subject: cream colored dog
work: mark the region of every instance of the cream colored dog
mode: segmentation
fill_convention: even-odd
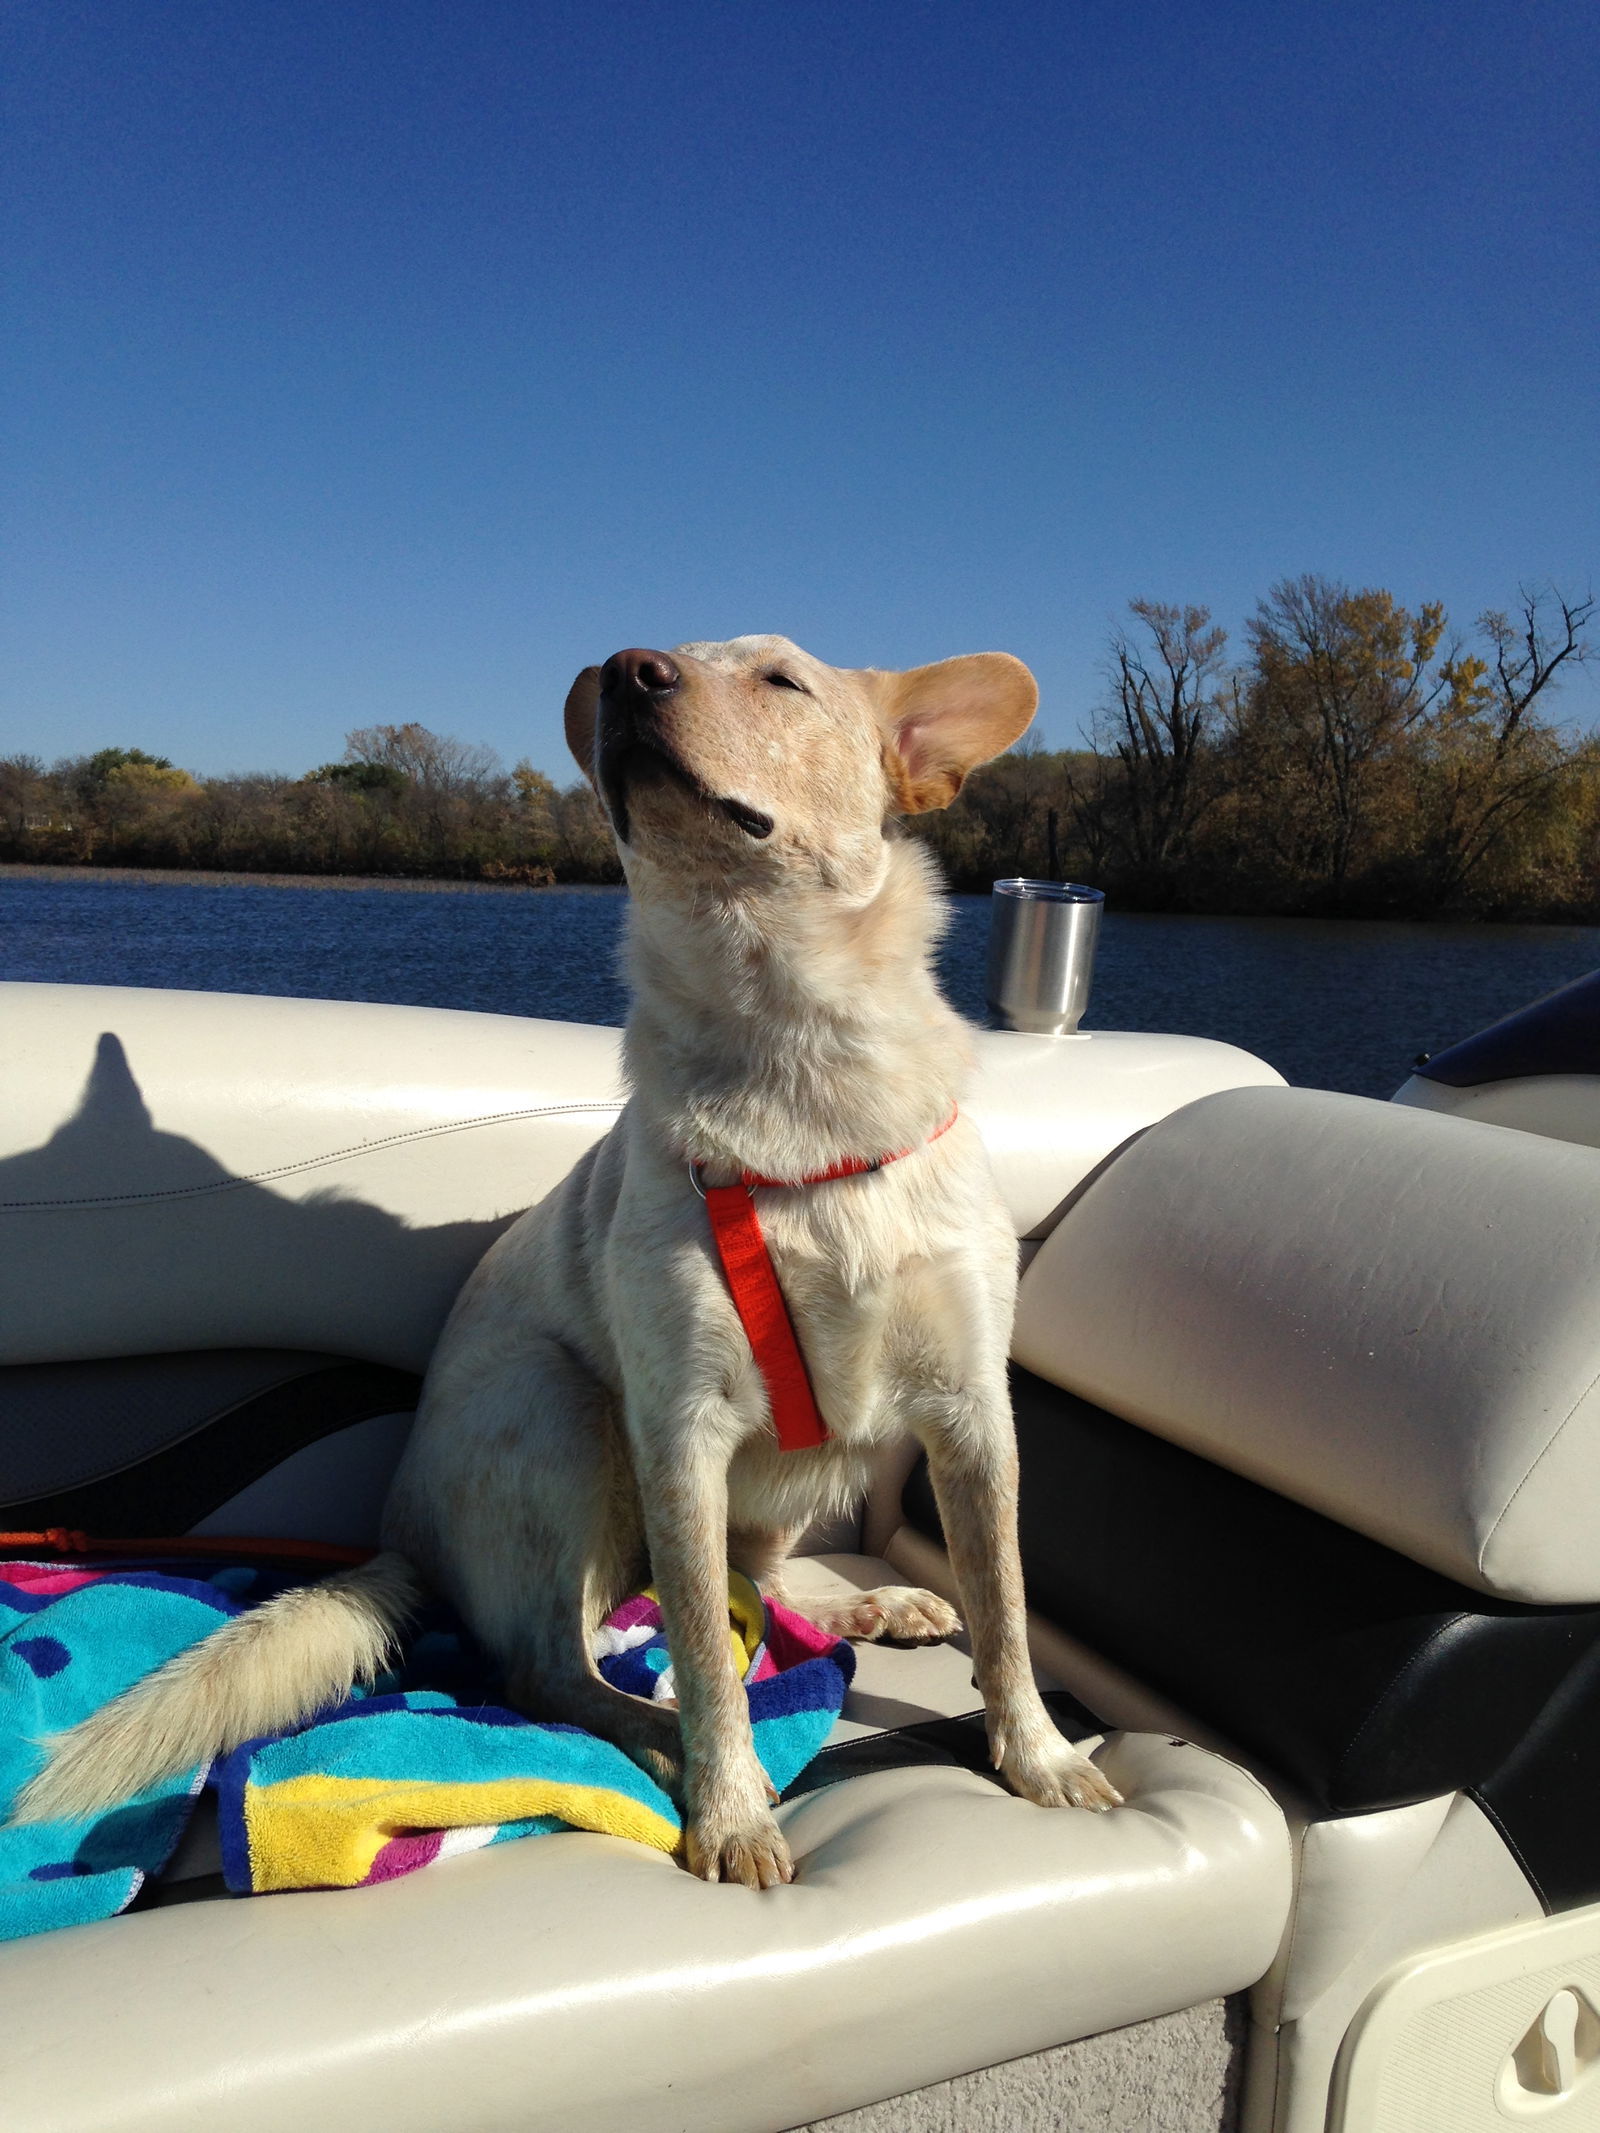
[[[591,1727],[682,1790],[690,1867],[702,1876],[769,1888],[792,1874],[729,1651],[726,1564],[778,1592],[788,1549],[814,1518],[860,1500],[874,1451],[907,1430],[924,1444],[973,1644],[994,1762],[1021,1795],[1047,1806],[1110,1807],[1118,1795],[1049,1720],[1028,1666],[1016,1528],[1016,1457],[1006,1378],[1016,1245],[975,1128],[956,1109],[968,1069],[967,1029],[938,993],[930,967],[941,904],[923,846],[897,832],[896,815],[949,804],[969,770],[1018,738],[1037,703],[1032,676],[1015,658],[986,653],[901,673],[834,670],[774,636],[626,653],[580,675],[565,707],[568,742],[608,808],[632,894],[628,936],[634,1003],[624,1046],[631,1096],[617,1124],[558,1188],[505,1232],[467,1282],[439,1341],[372,1564],[239,1617],[58,1741],[20,1810],[27,1819],[89,1810],[268,1730],[298,1723],[376,1669],[425,1586],[446,1594],[506,1670],[510,1699],[527,1712]],[[717,1258],[691,1163],[711,1187],[754,1174],[785,1180],[906,1150],[904,1159],[844,1180],[758,1191],[758,1214],[829,1434],[815,1449],[779,1449],[761,1376]],[[593,1667],[590,1637],[608,1610],[650,1576],[657,1585],[674,1660],[677,1712],[614,1692]],[[890,1586],[806,1611],[836,1634],[936,1639],[960,1627],[942,1599]]]

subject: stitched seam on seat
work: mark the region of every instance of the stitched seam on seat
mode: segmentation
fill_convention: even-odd
[[[1464,1796],[1470,1800],[1490,1822],[1526,1879],[1547,1915],[1554,1915],[1555,1908],[1537,1875],[1533,1870],[1499,1812],[1477,1787],[1464,1788]]]
[[[21,1212],[76,1207],[108,1207],[150,1200],[176,1200],[205,1196],[339,1162],[370,1152],[499,1123],[599,1111],[621,1112],[621,1099],[549,1105],[462,1120],[443,1125],[394,1134],[311,1157],[186,1188],[160,1188],[138,1193],[65,1199],[0,1202],[0,1212]]]
[[[1308,1823],[1301,1827],[1293,1846],[1291,1906],[1284,1942],[1277,2004],[1280,2021],[1282,2004],[1293,1976],[1294,1958],[1299,1939],[1304,1881],[1305,1844],[1312,1825]]]
[[[1597,1371],[1539,1453],[1531,1463],[1486,1534],[1478,1553],[1476,1566],[1480,1575],[1486,1575],[1484,1568],[1485,1558],[1500,1525],[1508,1515],[1516,1500],[1546,1456],[1551,1452],[1584,1403],[1600,1384],[1600,1371]]]
[[[1459,1624],[1472,1618],[1463,1610],[1454,1614],[1436,1630],[1386,1687],[1342,1752],[1333,1774],[1335,1783],[1341,1779],[1363,1739],[1384,1714],[1406,1680],[1426,1659],[1432,1650]]]

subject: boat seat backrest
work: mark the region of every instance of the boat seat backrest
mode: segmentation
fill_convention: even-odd
[[[615,1120],[623,1100],[619,1030],[441,1009],[117,988],[0,984],[0,1366],[208,1348],[313,1350],[419,1372],[466,1275],[502,1228],[551,1189]],[[1067,1041],[995,1032],[978,1036],[979,1072],[969,1109],[985,1135],[1019,1240],[1044,1236],[1065,1198],[1111,1149],[1165,1111],[1211,1088],[1276,1078],[1272,1069],[1225,1044],[1114,1033]]]
[[[617,1032],[577,1025],[383,1006],[115,989],[15,985],[0,1000],[0,1363],[29,1363],[213,1347],[315,1350],[420,1371],[465,1275],[514,1215],[551,1188],[616,1117],[621,1101]]]
[[[1600,1151],[1361,1098],[1300,1089],[1242,1088],[1205,1097],[1162,1119],[1094,1177],[1042,1246],[1023,1279],[1012,1354],[1029,1371],[1340,1522],[1474,1589],[1510,1600],[1562,1606],[1600,1601]]]

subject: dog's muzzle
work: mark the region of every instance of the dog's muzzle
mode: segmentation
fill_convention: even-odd
[[[770,836],[774,825],[772,817],[739,801],[715,795],[683,764],[662,732],[658,714],[660,705],[681,687],[683,673],[671,655],[652,649],[630,648],[614,654],[601,668],[596,751],[596,779],[618,838],[626,844],[629,836],[627,789],[630,775],[642,765],[675,777],[702,800],[716,808],[752,839],[760,841]]]

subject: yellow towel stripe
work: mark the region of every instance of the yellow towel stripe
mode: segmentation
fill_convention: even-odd
[[[736,1670],[741,1680],[745,1678],[762,1640],[765,1628],[765,1608],[758,1589],[744,1574],[730,1569],[729,1580],[730,1646]],[[653,1585],[644,1589],[642,1596],[660,1605],[659,1591]]]
[[[553,1814],[581,1828],[628,1838],[670,1853],[680,1840],[676,1825],[644,1804],[605,1788],[526,1778],[459,1784],[334,1777],[314,1774],[249,1789],[244,1805],[254,1884],[259,1891],[325,1886],[350,1887],[362,1883],[383,1846],[397,1836],[423,1830],[478,1826]]]

